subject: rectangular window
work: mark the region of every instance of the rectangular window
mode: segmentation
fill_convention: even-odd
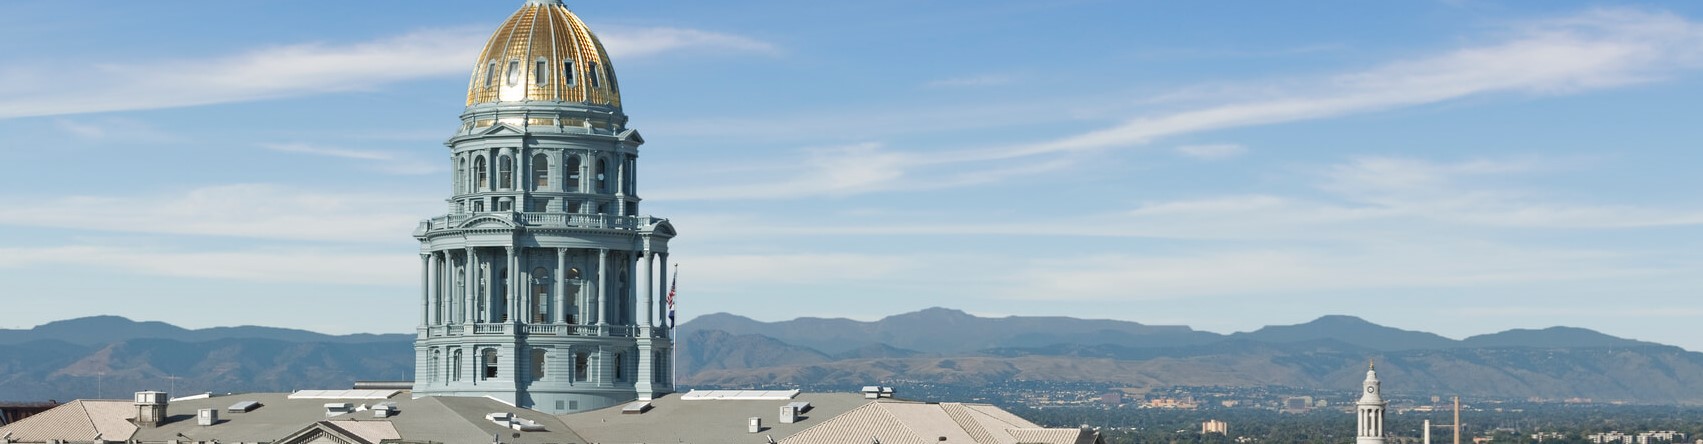
[[[565,409],[565,401],[561,400],[557,400],[556,402],[555,400],[555,406],[556,410],[561,410]]]
[[[625,381],[623,364],[624,358],[623,354],[617,352],[613,357],[613,379],[618,382]]]
[[[587,381],[588,362],[589,358],[588,353],[582,352],[574,353],[574,381]]]
[[[512,202],[505,200],[499,200],[497,203],[497,211],[511,211],[512,207]]]
[[[548,68],[548,63],[544,60],[537,60],[535,68],[535,84],[538,86],[544,86],[548,84],[549,77]]]
[[[625,214],[631,216],[637,214],[636,206],[636,202],[626,202],[626,210]]]
[[[520,62],[516,60],[509,62],[506,82],[508,86],[515,86],[520,82],[521,72]]]
[[[597,214],[609,214],[608,203],[599,203],[597,206]]]
[[[600,79],[598,73],[598,64],[595,62],[590,62],[588,72],[590,83],[592,87],[600,87],[601,85]]]
[[[570,60],[564,62],[563,80],[562,81],[564,85],[572,86],[575,81],[574,62]]]
[[[473,200],[472,203],[472,211],[476,213],[483,212],[485,211],[485,204],[483,200]]]
[[[567,212],[570,213],[576,213],[576,214],[581,212],[581,207],[582,203],[577,201],[572,201],[567,204]]]
[[[530,211],[535,212],[544,212],[548,211],[548,206],[551,199],[533,199],[531,206]]]

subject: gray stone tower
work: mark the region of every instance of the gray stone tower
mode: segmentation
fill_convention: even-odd
[[[671,336],[659,301],[667,287],[667,243],[676,233],[667,220],[640,215],[635,163],[643,137],[626,125],[616,76],[602,45],[583,22],[557,0],[529,0],[494,33],[475,62],[459,130],[447,142],[453,175],[448,214],[423,221],[413,235],[421,242],[422,280],[421,321],[418,330],[415,396],[489,396],[545,412],[561,413],[598,408],[672,392]]]

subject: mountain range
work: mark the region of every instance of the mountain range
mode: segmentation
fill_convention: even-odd
[[[679,384],[698,387],[857,386],[880,383],[900,386],[909,381],[981,387],[1013,380],[1087,382],[1137,389],[1184,385],[1239,386],[1285,386],[1328,390],[1357,387],[1368,359],[1376,360],[1387,391],[1397,394],[1563,399],[1574,398],[1656,404],[1703,404],[1703,353],[1570,327],[1508,331],[1456,340],[1429,333],[1384,327],[1351,316],[1326,316],[1304,324],[1275,326],[1225,335],[1185,327],[1059,317],[979,317],[953,309],[933,308],[868,322],[845,319],[804,318],[766,323],[726,313],[706,315],[680,325],[676,334]],[[139,389],[167,389],[177,393],[261,391],[348,387],[354,380],[412,378],[412,334],[334,336],[294,329],[245,326],[190,330],[158,322],[138,322],[111,315],[54,322],[26,330],[0,330],[0,400],[122,398]]]

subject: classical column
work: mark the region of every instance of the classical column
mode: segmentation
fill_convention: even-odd
[[[654,279],[652,263],[655,255],[648,250],[641,251],[639,264],[640,268],[639,279],[641,283],[638,287],[644,310],[644,316],[641,327],[652,327],[655,314],[652,300]]]
[[[420,277],[422,303],[421,308],[421,320],[420,324],[423,326],[428,325],[429,316],[431,304],[430,295],[429,276],[430,266],[429,253],[424,253],[420,255],[421,262]]]
[[[597,301],[596,305],[597,325],[606,325],[607,304],[606,306],[607,297],[606,282],[608,249],[599,248],[598,253]]]
[[[516,248],[508,245],[505,249],[507,267],[504,312],[508,313],[508,317],[511,322],[520,322],[525,321],[523,296],[518,291],[521,274],[518,268],[519,263]]]
[[[552,321],[566,323],[567,310],[566,299],[566,248],[557,248],[557,266],[554,273],[555,283],[555,308]]]
[[[658,315],[658,322],[665,327],[672,327],[668,324],[667,315],[669,307],[667,300],[668,294],[674,289],[670,286],[668,270],[668,261],[669,253],[662,252],[658,254],[659,269],[658,278],[659,280],[658,293],[660,308]]]

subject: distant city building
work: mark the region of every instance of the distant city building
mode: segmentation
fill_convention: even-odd
[[[1381,397],[1381,384],[1376,375],[1374,366],[1369,364],[1366,378],[1363,382],[1362,395],[1356,404],[1357,408],[1357,427],[1356,444],[1384,444],[1384,420],[1387,403]]]
[[[1314,401],[1311,396],[1285,397],[1283,404],[1283,410],[1294,413],[1306,412],[1314,406]]]
[[[1153,408],[1178,409],[1196,409],[1198,405],[1193,398],[1176,398],[1162,397],[1148,400],[1145,405],[1146,407]]]
[[[1101,395],[1100,402],[1105,405],[1121,405],[1123,402],[1123,394],[1120,392],[1111,392]]]
[[[1686,434],[1674,431],[1652,431],[1633,434],[1628,434],[1616,431],[1586,435],[1586,440],[1595,444],[1647,444],[1679,442],[1686,440]]]
[[[1227,435],[1227,422],[1213,419],[1202,423],[1202,434],[1214,434]]]

